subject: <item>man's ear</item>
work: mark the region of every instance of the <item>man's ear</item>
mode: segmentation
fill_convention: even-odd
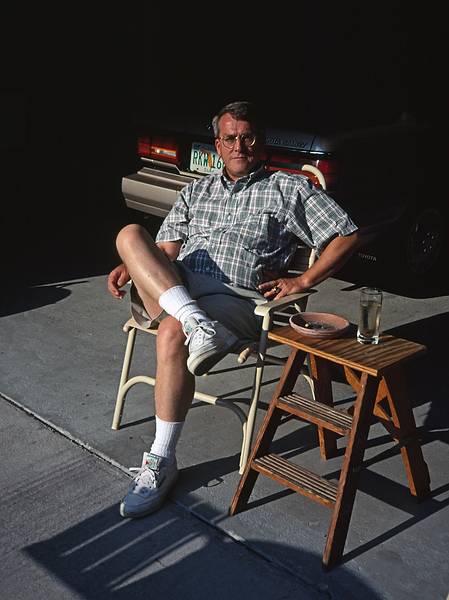
[[[220,149],[220,140],[217,138],[215,138],[214,142],[216,150],[219,156],[222,157]]]

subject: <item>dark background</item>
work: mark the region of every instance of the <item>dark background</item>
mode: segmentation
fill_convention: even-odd
[[[433,10],[417,14],[403,2],[366,8],[320,4],[318,9],[298,2],[295,15],[271,6],[272,13],[247,15],[224,8],[201,24],[196,11],[181,16],[173,6],[169,11],[135,5],[121,9],[53,11],[11,15],[1,53],[6,61],[1,87],[2,243],[3,273],[18,285],[107,272],[116,263],[114,236],[122,225],[142,217],[126,208],[120,192],[121,177],[136,170],[135,140],[144,115],[202,112],[207,122],[224,103],[237,99],[252,99],[264,108],[269,117],[301,127],[343,128],[358,123],[374,125],[394,120],[404,112],[439,123],[446,122],[447,100],[443,84],[446,49],[443,19]]]

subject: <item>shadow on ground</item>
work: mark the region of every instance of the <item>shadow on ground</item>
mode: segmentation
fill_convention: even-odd
[[[305,590],[310,586],[310,598],[327,597],[326,590],[337,586],[346,598],[358,598],[375,599],[380,598],[367,584],[343,567],[339,568],[338,583],[334,575],[322,574],[319,583],[312,584],[307,571],[320,569],[321,558],[301,549],[286,547],[293,563],[297,565],[297,578],[269,561],[260,560],[261,556],[279,556],[279,545],[256,539],[249,543],[259,548],[257,560],[252,552],[241,545],[239,559],[235,560],[235,542],[210,528],[206,537],[192,523],[193,517],[186,512],[173,518],[173,514],[162,511],[142,520],[124,521],[117,515],[117,507],[113,506],[48,539],[25,548],[25,552],[49,573],[85,599],[134,598],[213,598],[226,600],[230,598],[263,598],[282,590],[286,597],[294,597],[303,585]]]
[[[98,210],[93,210],[86,216],[87,224],[78,216],[68,216],[64,227],[55,229],[51,234],[47,233],[41,240],[38,232],[25,229],[26,246],[18,245],[12,256],[14,261],[5,267],[8,284],[0,301],[0,316],[17,313],[57,302],[65,298],[70,292],[64,288],[64,282],[80,280],[90,277],[108,274],[120,261],[115,246],[115,239],[121,228],[129,223],[140,223],[147,227],[155,237],[161,222],[160,218],[147,220],[144,215],[120,205],[118,199],[109,214],[103,214]],[[36,227],[44,227],[41,222],[37,222]]]

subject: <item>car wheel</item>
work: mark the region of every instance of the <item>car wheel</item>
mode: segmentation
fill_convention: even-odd
[[[441,257],[446,238],[447,221],[445,215],[437,208],[430,207],[416,212],[407,221],[403,231],[402,241],[405,263],[408,272],[413,275],[425,278],[433,272],[437,265]]]

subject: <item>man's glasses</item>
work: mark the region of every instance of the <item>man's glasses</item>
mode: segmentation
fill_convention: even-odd
[[[226,135],[219,138],[225,147],[229,149],[233,148],[237,140],[239,138],[241,143],[247,148],[251,147],[255,144],[256,138],[255,134],[251,133],[245,133],[238,135]]]

